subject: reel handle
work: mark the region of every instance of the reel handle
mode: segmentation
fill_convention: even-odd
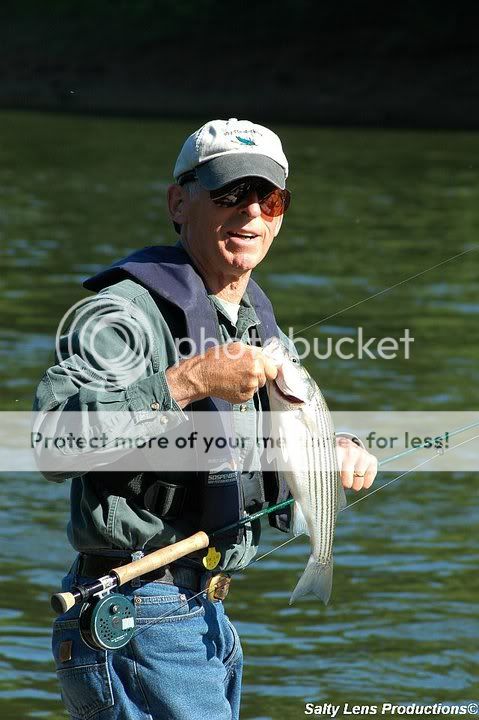
[[[183,557],[191,553],[208,547],[210,541],[208,536],[204,531],[199,531],[193,535],[170,546],[165,547],[148,554],[140,559],[114,569],[110,571],[110,574],[114,573],[118,580],[118,587],[140,576],[157,569]]]
[[[57,615],[63,614],[73,607],[78,601],[78,597],[76,597],[70,592],[59,592],[61,593],[56,593],[51,596],[51,606],[54,611]]]

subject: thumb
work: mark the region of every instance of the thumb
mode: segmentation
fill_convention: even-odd
[[[273,380],[277,377],[278,371],[278,366],[269,358],[263,354],[264,369],[267,380]]]
[[[339,468],[341,470],[345,456],[345,448],[340,445],[336,444],[336,454],[338,462]]]

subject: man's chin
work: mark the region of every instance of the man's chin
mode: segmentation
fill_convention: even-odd
[[[228,262],[234,270],[239,270],[243,272],[247,272],[253,270],[258,265],[262,258],[260,252],[242,251],[241,252],[229,253]]]
[[[262,238],[257,237],[254,241],[245,241],[229,238],[224,247],[222,253],[226,261],[233,267],[244,272],[251,271],[263,259],[264,253],[263,251],[264,245]]]

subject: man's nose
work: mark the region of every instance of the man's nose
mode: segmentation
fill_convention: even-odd
[[[244,199],[239,205],[240,211],[245,213],[252,217],[257,217],[261,215],[261,208],[259,202],[258,196],[256,191],[252,190]]]

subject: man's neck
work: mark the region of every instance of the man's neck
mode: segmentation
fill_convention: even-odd
[[[250,273],[249,272],[247,278],[242,277],[239,281],[233,281],[215,290],[211,288],[211,285],[208,285],[211,291],[219,298],[226,301],[239,304],[244,294],[249,278]]]

